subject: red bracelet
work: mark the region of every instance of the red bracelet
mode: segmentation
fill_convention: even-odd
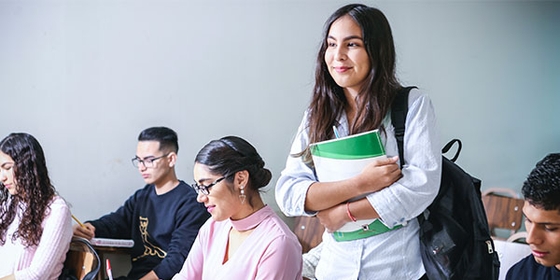
[[[354,217],[350,211],[349,204],[351,202],[347,202],[346,206],[347,212],[348,217],[354,222],[358,221],[357,220],[356,217]]]

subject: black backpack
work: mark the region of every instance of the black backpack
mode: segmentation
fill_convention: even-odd
[[[481,181],[471,176],[454,163],[459,155],[462,145],[459,139],[453,139],[441,150],[445,154],[454,144],[458,144],[457,152],[451,160],[442,155],[442,172],[440,188],[435,200],[418,218],[420,229],[420,243],[423,263],[429,280],[450,279],[485,279],[493,280],[498,279],[500,263],[491,237],[486,215],[480,194]],[[403,148],[406,115],[408,111],[408,98],[409,92],[413,87],[407,87],[399,91],[392,105],[391,118],[395,131],[402,168],[404,163]]]

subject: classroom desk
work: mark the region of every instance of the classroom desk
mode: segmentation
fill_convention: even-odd
[[[108,255],[121,255],[126,258],[129,258],[131,248],[116,247],[98,246],[93,245],[93,249],[94,248],[98,254],[101,262],[101,267],[96,279],[99,280],[103,280],[107,278],[106,271],[106,259]],[[120,264],[113,259],[111,259],[111,264],[114,277],[118,276],[118,269],[116,269]],[[122,271],[128,271],[128,269],[119,269]]]

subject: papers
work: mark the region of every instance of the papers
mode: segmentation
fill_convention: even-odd
[[[522,259],[530,255],[531,251],[529,245],[521,243],[510,242],[499,240],[493,240],[495,248],[498,253],[500,264],[499,280],[504,280],[508,270],[514,265]]]
[[[338,181],[350,178],[359,174],[365,166],[377,159],[386,157],[385,150],[380,138],[378,129],[345,137],[319,142],[311,145],[310,148],[317,175],[320,182],[325,182]],[[339,231],[347,232],[361,229],[363,225],[372,223],[375,219],[369,220],[360,220],[345,224]],[[353,199],[358,199],[362,197],[357,197]]]
[[[134,245],[134,241],[130,239],[119,239],[99,238],[92,238],[90,241],[91,244],[95,246],[106,247],[115,247],[132,248]]]

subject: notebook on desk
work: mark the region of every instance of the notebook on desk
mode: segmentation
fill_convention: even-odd
[[[119,239],[99,238],[92,238],[90,241],[91,244],[95,246],[104,247],[113,247],[132,248],[134,245],[134,241],[130,239]]]

